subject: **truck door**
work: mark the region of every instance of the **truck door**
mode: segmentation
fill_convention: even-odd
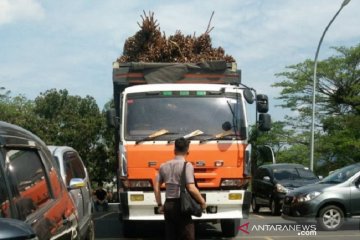
[[[90,189],[87,184],[89,183],[87,181],[85,186],[79,189],[74,189],[69,192],[73,195],[73,199],[75,200],[79,218],[80,225],[81,227],[87,222],[90,217],[91,211],[91,196]],[[71,151],[66,151],[64,154],[64,169],[66,173],[66,183],[68,187],[72,178],[77,178],[86,179],[86,173],[81,159],[77,152]]]
[[[51,189],[49,175],[53,173],[48,173],[37,149],[28,148],[12,148],[7,150],[5,168],[6,176],[9,181],[12,196],[11,201],[14,211],[13,217],[28,222],[33,228],[40,239],[49,239],[55,235],[62,235],[66,239],[71,237],[71,232],[67,232],[65,226],[63,225],[66,208],[53,194]]]

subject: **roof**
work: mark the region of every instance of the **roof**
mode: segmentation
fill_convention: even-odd
[[[23,146],[21,145],[28,146],[45,146],[44,142],[37,136],[29,131],[19,126],[8,123],[1,121],[0,122],[0,145],[18,145]]]
[[[237,68],[235,63],[227,63],[224,61],[209,61],[196,64],[192,63],[150,63],[132,62],[119,64],[117,61],[113,65],[113,82],[118,85],[127,86],[142,84],[171,83],[193,83],[230,84],[239,85],[241,82],[241,73]]]

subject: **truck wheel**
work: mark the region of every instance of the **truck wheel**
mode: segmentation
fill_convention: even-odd
[[[344,214],[342,210],[338,207],[334,205],[330,205],[325,207],[320,210],[318,220],[317,218],[318,223],[323,230],[330,231],[335,231],[339,229],[342,225],[344,222]]]
[[[280,205],[277,201],[273,199],[274,200],[271,200],[270,206],[271,212],[273,216],[277,216],[280,215]]]
[[[258,213],[260,208],[260,204],[259,206],[256,202],[256,198],[254,195],[252,198],[252,207],[253,213]]]
[[[123,223],[123,235],[124,237],[129,238],[136,237],[138,232],[136,229],[136,222],[132,221],[124,220]]]
[[[222,233],[224,237],[234,237],[238,234],[240,222],[240,219],[222,219],[221,221],[221,225]]]

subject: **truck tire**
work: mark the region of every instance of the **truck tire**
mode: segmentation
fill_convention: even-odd
[[[256,198],[254,195],[252,198],[252,202],[251,206],[252,204],[252,209],[253,213],[258,213],[260,208],[260,204],[259,206],[256,202]]]
[[[123,223],[123,236],[127,238],[131,238],[136,237],[139,232],[136,229],[136,222],[134,221],[124,220]]]
[[[229,237],[227,238],[235,237],[238,233],[239,231],[240,219],[222,219],[221,222],[221,227],[222,233],[224,237]]]
[[[344,214],[342,210],[338,207],[334,205],[330,205],[323,208],[319,211],[319,215],[317,219],[317,221],[321,229],[328,231],[335,231],[337,230],[343,225],[344,221]]]

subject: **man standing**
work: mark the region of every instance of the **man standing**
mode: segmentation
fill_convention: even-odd
[[[174,148],[175,158],[170,160],[160,166],[159,172],[156,180],[154,186],[155,199],[156,199],[159,208],[159,213],[164,213],[165,221],[165,235],[167,240],[173,240],[177,239],[182,240],[191,240],[195,239],[195,233],[194,224],[190,215],[181,213],[180,192],[181,176],[184,163],[188,154],[190,141],[184,138],[180,138],[175,141],[175,150]],[[202,209],[206,209],[206,202],[195,185],[194,174],[194,169],[191,163],[186,163],[186,190],[193,196],[195,200],[201,204]],[[162,183],[165,183],[166,193],[166,198],[164,206],[162,205],[161,194],[161,190],[160,188]]]

